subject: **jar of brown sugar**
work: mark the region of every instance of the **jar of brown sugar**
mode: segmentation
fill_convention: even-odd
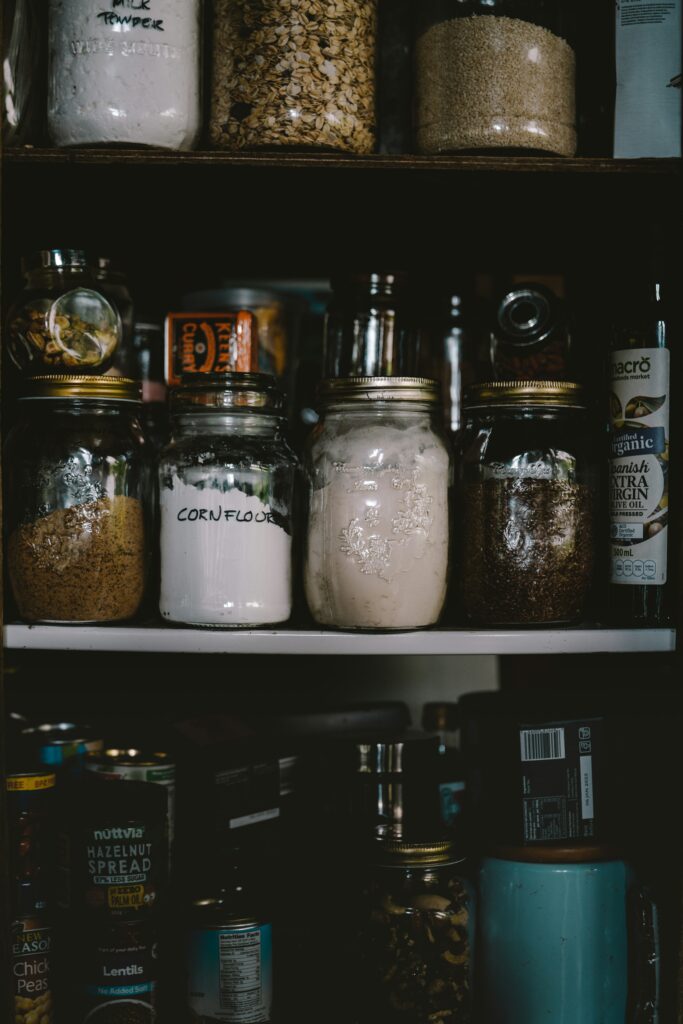
[[[415,124],[417,148],[421,153],[476,152],[494,150],[543,153],[573,156],[576,148],[575,111],[575,53],[571,43],[570,5],[563,0],[424,0],[419,6],[415,52]]]
[[[462,440],[458,487],[459,555],[456,573],[465,618],[482,626],[570,625],[582,619],[593,579],[596,539],[596,501],[599,448],[578,384],[547,381],[501,381],[472,386],[466,393],[466,425]]]
[[[7,438],[5,453],[5,487],[6,559],[12,591],[20,617],[30,622],[89,623],[128,619],[136,613],[143,597],[146,573],[148,533],[146,508],[151,494],[151,481],[139,419],[141,386],[123,377],[62,376],[29,379],[26,393],[20,401],[19,419]]]

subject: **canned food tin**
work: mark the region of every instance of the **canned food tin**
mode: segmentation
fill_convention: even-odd
[[[89,727],[67,722],[45,723],[24,729],[21,734],[29,744],[35,745],[41,765],[61,768],[67,764],[76,771],[80,771],[84,759],[87,753],[102,750],[104,740],[95,736]]]
[[[11,896],[15,914],[19,917],[45,907],[50,900],[52,887],[51,867],[53,862],[55,774],[44,770],[12,773],[6,776],[7,806],[9,829],[10,877],[12,887]]]
[[[85,762],[86,769],[109,781],[134,781],[151,783],[164,786],[167,797],[167,831],[169,850],[169,864],[172,856],[175,826],[175,795],[176,767],[166,752],[147,753],[135,748],[122,749],[116,748],[109,748],[87,755]]]
[[[85,985],[80,1004],[83,1010],[78,1019],[78,1024],[138,1024],[152,1024],[156,1019],[158,1000],[158,939],[156,923],[135,920],[131,921],[118,921],[88,935],[81,962],[85,967]]]
[[[256,919],[226,915],[222,922],[216,923],[220,919],[221,903],[215,898],[194,901],[188,947],[188,1005],[196,1020],[235,1024],[268,1024],[271,1020],[272,994],[272,941],[271,926]]]
[[[32,916],[15,921],[12,925],[11,948],[12,989],[14,1001],[15,1024],[27,1024],[36,1020],[40,1024],[53,1024],[53,1000],[50,980],[51,960],[52,930],[40,916]]]

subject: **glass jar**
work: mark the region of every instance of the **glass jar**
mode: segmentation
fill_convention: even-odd
[[[363,959],[361,970],[368,982],[363,990],[362,1024],[379,1021],[383,1024],[428,1024],[437,1021],[466,1024],[472,1019],[472,954],[474,923],[472,888],[466,876],[466,860],[457,857],[452,842],[446,840],[426,843],[387,841],[379,845],[369,890],[369,919],[360,942]]]
[[[6,0],[3,9],[2,58],[3,74],[2,90],[3,96],[2,141],[4,146],[39,145],[43,142],[44,124],[44,101],[46,82],[46,16],[44,0]]]
[[[381,273],[364,273],[333,280],[334,295],[328,306],[324,331],[324,371],[326,377],[363,376],[363,377],[413,375],[417,372],[418,352],[415,336],[409,332],[406,311],[404,275]]]
[[[425,0],[419,6],[416,48],[416,131],[418,151],[425,153],[498,150],[529,151],[572,156],[576,148],[575,111],[575,52],[568,39],[568,5],[559,0]]]
[[[196,375],[171,391],[171,441],[160,456],[161,572],[160,614],[172,622],[218,627],[255,626],[285,622],[291,615],[293,510],[296,458],[283,436],[282,401],[272,377],[260,374],[230,372],[215,376]]]
[[[201,38],[201,0],[140,0],[134,3],[119,1],[108,4],[109,9],[77,0],[49,0],[48,129],[55,146],[103,145],[156,146],[173,149],[191,149],[197,142],[201,125],[201,83],[200,74]]]
[[[437,623],[444,604],[448,573],[451,459],[440,419],[437,383],[423,378],[395,377],[328,379],[320,387],[323,414],[307,443],[308,527],[305,548],[304,582],[309,609],[317,623],[349,629],[386,630],[417,629]]]
[[[121,321],[121,338],[115,355],[112,372],[137,379],[132,348],[133,344],[134,309],[133,301],[126,276],[109,257],[97,257],[93,271],[98,288],[118,313]]]
[[[9,311],[7,325],[8,351],[15,365],[21,370],[36,374],[105,372],[110,366],[121,338],[121,321],[117,311],[98,290],[84,251],[64,249],[40,250],[21,261],[26,285]]]
[[[20,616],[28,622],[89,623],[127,619],[135,615],[142,600],[146,578],[148,534],[146,512],[150,489],[150,478],[138,416],[140,405],[139,384],[121,377],[53,376],[29,380],[27,393],[20,401],[20,419],[7,437],[5,456],[7,563],[10,582]]]
[[[505,381],[472,386],[466,394],[467,420],[462,442],[458,508],[460,519],[457,577],[464,614],[471,621],[484,626],[567,625],[581,620],[593,580],[596,539],[596,503],[599,453],[579,385],[561,382]]]
[[[579,370],[565,303],[562,297],[563,281],[550,278],[547,285],[536,281],[513,280],[504,283],[494,301],[488,340],[488,357],[491,377],[502,380],[573,380]]]
[[[377,0],[337,0],[333,3],[283,4],[278,0],[214,0],[212,106],[209,135],[215,147],[235,149],[282,146],[337,150],[354,153],[371,153],[375,144],[375,62],[377,15]]]

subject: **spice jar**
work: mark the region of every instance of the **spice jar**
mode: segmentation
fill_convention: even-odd
[[[534,151],[572,156],[576,148],[575,113],[575,53],[568,39],[566,3],[549,3],[541,0],[426,0],[419,7],[416,47],[416,131],[418,151],[425,153],[490,150]]]
[[[118,313],[121,321],[121,338],[115,356],[112,372],[137,379],[133,350],[134,306],[126,275],[122,271],[110,257],[101,256],[96,259],[93,271],[99,289]]]
[[[474,928],[472,891],[466,876],[466,863],[449,840],[423,843],[391,840],[379,845],[369,890],[369,916],[360,942],[367,984],[364,990],[362,1021],[389,1024],[425,1024],[435,1021],[465,1024],[471,1020],[472,943]]]
[[[463,438],[459,488],[460,544],[458,583],[465,616],[477,624],[495,626],[536,625],[565,625],[581,620],[592,581],[596,539],[595,506],[598,474],[595,439],[579,385],[561,382],[503,381],[472,386],[466,394],[467,422]]]
[[[200,88],[201,0],[114,0],[108,5],[83,4],[82,0],[49,0],[48,129],[55,146],[108,145],[156,146],[173,149],[190,149],[196,144],[201,126]]]
[[[223,148],[278,147],[282,146],[340,150],[353,153],[371,153],[375,144],[375,66],[377,0],[292,0],[284,6],[279,0],[216,0],[214,7],[212,106],[209,135],[213,144]]]
[[[111,364],[121,337],[122,327],[119,315],[98,288],[83,251],[66,249],[40,250],[21,261],[26,284],[9,312],[7,326],[8,350],[13,361],[19,369],[33,374],[78,373],[105,372]]]
[[[304,582],[309,609],[318,623],[342,628],[378,630],[418,629],[437,622],[445,600],[448,570],[450,455],[440,421],[437,384],[429,379],[402,377],[350,378],[322,381],[320,393],[324,413],[308,440],[306,463],[309,520],[305,548]]]
[[[282,401],[271,376],[227,371],[219,376],[196,375],[171,392],[171,442],[161,454],[159,470],[161,527],[161,614],[168,620],[194,625],[229,626],[253,626],[282,622],[290,617],[292,596],[291,552],[293,527],[292,514],[296,460],[283,435]]]
[[[121,377],[82,377],[65,375],[31,379],[25,396],[19,401],[20,418],[8,437],[5,452],[7,555],[9,578],[20,616],[30,622],[97,622],[127,619],[135,614],[143,597],[147,559],[146,505],[150,492],[149,472],[139,420],[139,384]]]

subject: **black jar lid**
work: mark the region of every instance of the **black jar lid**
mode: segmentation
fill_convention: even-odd
[[[80,249],[71,249],[55,248],[53,249],[44,249],[35,251],[22,259],[22,269],[24,273],[42,269],[80,269],[87,270],[89,265],[85,251]]]
[[[555,407],[559,406],[569,408],[586,409],[582,385],[570,382],[546,380],[513,380],[477,383],[466,389],[464,401],[465,408],[472,408],[498,406],[513,406],[517,407],[530,406]]]
[[[20,399],[54,399],[105,400],[121,402],[142,403],[141,383],[122,376],[65,375],[50,375],[29,378],[26,382],[26,389]]]
[[[172,413],[179,413],[203,408],[208,412],[212,411],[231,410],[259,411],[265,413],[280,413],[283,403],[283,396],[277,385],[275,377],[268,374],[231,371],[222,373],[196,373],[183,375],[181,384],[170,390],[170,408]]]

